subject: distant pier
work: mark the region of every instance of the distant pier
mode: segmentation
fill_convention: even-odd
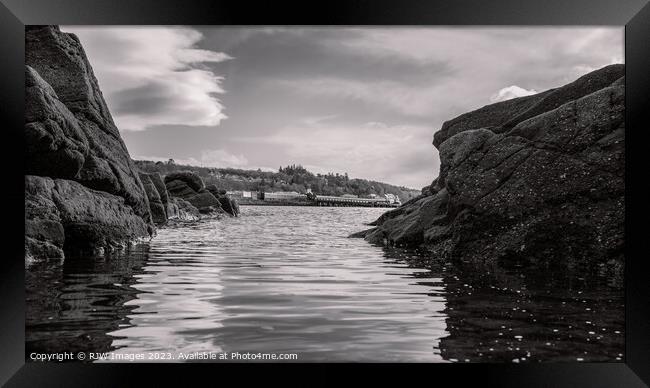
[[[353,207],[397,207],[401,205],[397,202],[390,203],[386,198],[362,198],[348,197],[326,196],[317,195],[312,201],[316,203],[316,206]]]
[[[229,192],[240,204],[245,205],[272,206],[309,206],[332,207],[386,207],[384,208],[398,207],[401,205],[400,201],[394,197],[386,197],[364,198],[349,196],[329,196],[309,194],[289,193],[275,192],[277,193],[268,193],[248,192],[244,195],[240,196],[233,192]]]

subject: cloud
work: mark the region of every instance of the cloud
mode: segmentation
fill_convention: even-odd
[[[308,167],[311,171],[323,173],[330,172],[348,173],[352,177],[370,179],[417,188],[423,186],[423,174],[432,180],[434,171],[437,167],[437,153],[430,143],[433,128],[426,126],[400,125],[388,125],[382,122],[368,122],[355,125],[325,121],[318,121],[308,124],[303,119],[299,124],[288,126],[263,138],[238,138],[239,142],[259,142],[282,147],[287,158]]]
[[[484,105],[489,99],[511,98],[534,90],[541,91],[560,86],[574,80],[588,71],[622,60],[622,28],[601,28],[549,27],[527,28],[491,28],[484,27],[462,28],[396,28],[364,28],[348,29],[348,37],[328,42],[331,57],[353,54],[358,67],[368,73],[378,72],[379,77],[366,76],[351,78],[343,74],[313,74],[311,78],[304,77],[279,80],[278,85],[310,97],[335,98],[388,110],[397,114],[442,121]],[[409,77],[416,82],[408,82],[400,74],[410,74],[416,72],[420,75]],[[390,72],[380,72],[382,63],[391,63]],[[500,96],[498,91],[504,85],[513,85]]]
[[[445,121],[494,101],[561,86],[595,69],[623,60],[623,27],[355,27],[198,27],[190,28],[152,27],[116,27],[68,28],[79,32],[120,129],[150,129],[122,134],[132,154],[192,158],[192,164],[216,163],[251,168],[299,163],[321,171],[346,172],[351,176],[374,179],[418,188],[429,183],[437,174],[438,160],[430,139]],[[214,97],[220,96],[227,89],[227,112]],[[213,126],[196,126],[222,121],[225,112],[230,117],[215,131]],[[227,150],[230,155],[216,153],[212,159],[209,149]]]
[[[196,44],[203,39],[203,35],[194,29],[175,27],[68,27],[61,28],[77,35],[85,48],[117,126],[121,130],[141,130],[160,125],[217,126],[225,117],[224,108],[216,95],[224,93],[221,84],[223,78],[214,74],[205,64],[222,62],[233,58],[225,53],[197,48]]]
[[[500,102],[519,97],[527,96],[539,93],[534,90],[528,90],[515,85],[513,85],[501,89],[490,97],[490,102]]]
[[[223,150],[219,149],[220,150],[211,150],[203,151],[201,155],[201,160],[204,164],[212,166],[244,167],[248,165],[248,160],[242,155],[234,155],[227,152]]]
[[[287,89],[296,93],[313,97],[332,98],[347,100],[353,103],[363,104],[380,109],[389,109],[404,115],[420,117],[426,117],[432,115],[432,108],[443,96],[435,85],[421,85],[417,87],[406,85],[402,83],[389,80],[366,82],[352,79],[330,78],[324,78],[271,80],[278,87]]]

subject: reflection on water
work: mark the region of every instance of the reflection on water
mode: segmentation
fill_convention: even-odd
[[[582,268],[574,272],[559,268],[536,268],[509,270],[494,267],[484,268],[462,268],[456,267],[451,270],[444,269],[445,296],[448,302],[444,312],[448,315],[447,328],[450,334],[442,339],[440,345],[443,358],[453,361],[524,362],[529,361],[622,361],[624,350],[624,310],[622,286],[610,287],[608,278],[601,273],[588,273],[589,269]]]
[[[30,266],[25,275],[26,291],[26,352],[89,351],[109,349],[113,340],[107,333],[128,324],[133,307],[127,305],[128,301],[137,297],[139,291],[131,286],[138,280],[134,276],[142,271],[146,256],[147,246],[140,246],[135,253],[118,257],[100,257],[66,260],[63,264],[47,263],[37,263]]]
[[[27,271],[27,353],[64,351],[175,352],[227,352],[298,353],[298,361],[516,361],[599,360],[616,361],[623,354],[623,292],[619,284],[607,284],[604,274],[583,269],[507,270],[496,268],[463,268],[447,263],[423,259],[414,252],[371,245],[360,239],[348,239],[349,234],[364,228],[364,224],[377,218],[385,209],[361,208],[263,207],[242,206],[242,218],[200,222],[190,226],[163,228],[154,240],[118,257],[68,258],[62,265],[36,264]]]

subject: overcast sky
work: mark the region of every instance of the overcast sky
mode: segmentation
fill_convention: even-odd
[[[205,166],[274,169],[289,164],[302,164],[314,172],[346,172],[351,176],[419,188],[430,183],[437,174],[439,161],[431,138],[443,122],[465,112],[496,101],[537,92],[565,84],[590,71],[612,63],[623,63],[623,28],[436,28],[168,27],[94,27],[63,26],[62,30],[77,34],[83,44],[113,116],[134,159],[169,160]]]

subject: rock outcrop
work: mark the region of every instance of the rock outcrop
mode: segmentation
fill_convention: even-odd
[[[54,258],[62,258],[65,251],[76,251],[87,252],[105,249],[110,250],[123,247],[128,242],[153,233],[153,229],[130,207],[126,206],[122,197],[90,189],[79,183],[69,180],[27,175],[25,179],[25,211],[26,217],[25,242],[27,259]]]
[[[234,217],[239,216],[239,205],[237,201],[233,198],[227,195],[227,191],[224,189],[219,189],[216,185],[212,184],[205,187],[209,192],[215,196],[220,203],[223,210],[230,215]]]
[[[37,229],[36,225],[44,226],[43,234],[28,228],[26,235],[26,257],[50,257],[63,255],[62,248],[73,247],[94,248],[109,248],[119,245],[118,241],[148,236],[153,232],[148,196],[105,103],[97,81],[79,40],[72,34],[62,33],[57,26],[27,26],[26,31],[26,100],[25,118],[26,186],[32,192],[26,194],[26,223]],[[88,216],[94,213],[97,218],[95,222]],[[118,216],[126,217],[120,223]],[[48,183],[34,183],[41,180]]]
[[[27,26],[26,31],[26,109],[25,113],[26,191],[25,196],[26,218],[26,258],[62,258],[65,251],[72,250],[85,252],[117,248],[137,238],[152,236],[155,232],[154,224],[163,225],[170,220],[197,220],[202,217],[223,214],[225,208],[229,214],[238,215],[238,204],[225,195],[211,193],[198,175],[190,172],[180,172],[167,175],[164,180],[160,175],[138,172],[114,123],[82,46],[75,35],[61,32],[57,26]]]
[[[196,221],[201,218],[201,214],[198,209],[188,202],[180,198],[170,198],[169,202],[167,206],[167,210],[168,220],[187,221]]]
[[[153,222],[157,225],[164,225],[167,221],[166,205],[163,201],[162,196],[154,183],[152,178],[152,174],[138,173],[148,198],[150,210]],[[163,193],[166,199],[167,197],[166,189]]]
[[[624,140],[625,136],[624,65],[612,65],[586,75],[571,84],[535,95],[490,105],[448,121],[434,137],[434,144],[439,150],[441,165],[439,177],[420,196],[398,208],[386,213],[375,222],[375,228],[353,235],[373,242],[424,248],[431,252],[432,256],[467,262],[495,262],[505,265],[520,265],[528,263],[622,262],[624,238]]]
[[[157,225],[161,226],[167,224],[168,220],[185,221],[195,221],[201,219],[201,213],[195,206],[181,198],[171,196],[168,191],[163,179],[159,173],[148,173],[140,172],[139,175],[148,197],[153,221]],[[201,187],[204,182],[195,180],[195,187]]]
[[[608,86],[624,76],[624,65],[610,65],[586,75],[569,84],[537,94],[508,100],[486,106],[471,112],[466,113],[444,123],[439,131],[434,134],[433,144],[437,149],[447,139],[456,134],[470,129],[487,128],[496,133],[501,133],[510,129],[522,121],[552,110],[562,105]]]
[[[158,193],[162,203],[166,206],[169,201],[169,196],[163,179],[159,173],[149,173],[148,176],[150,178]]]
[[[224,212],[218,199],[206,189],[203,181],[198,174],[190,171],[181,171],[168,174],[163,178],[169,195],[186,201],[196,208],[201,214],[220,213]]]
[[[124,143],[106,105],[91,66],[76,35],[61,32],[57,27],[50,26],[42,27],[36,26],[26,28],[26,64],[37,72],[51,87],[57,98],[74,116],[79,127],[88,144],[88,152],[82,155],[79,171],[74,175],[58,176],[56,171],[39,171],[38,165],[28,166],[28,174],[41,175],[75,180],[87,187],[117,195],[125,198],[125,203],[133,208],[136,213],[144,218],[149,217],[149,208],[144,190]],[[47,137],[40,142],[48,142],[47,135],[54,133],[55,129],[50,126],[49,119],[41,123],[41,134]],[[56,143],[56,135],[50,135],[53,139],[52,143]],[[29,161],[35,155],[27,154]]]
[[[528,110],[552,91],[552,90],[538,94],[516,98],[485,106],[476,110],[461,115],[444,123],[439,131],[434,134],[433,145],[437,148],[448,138],[467,130],[479,128],[489,128],[494,129],[498,128],[507,122],[514,116],[516,116]]]

